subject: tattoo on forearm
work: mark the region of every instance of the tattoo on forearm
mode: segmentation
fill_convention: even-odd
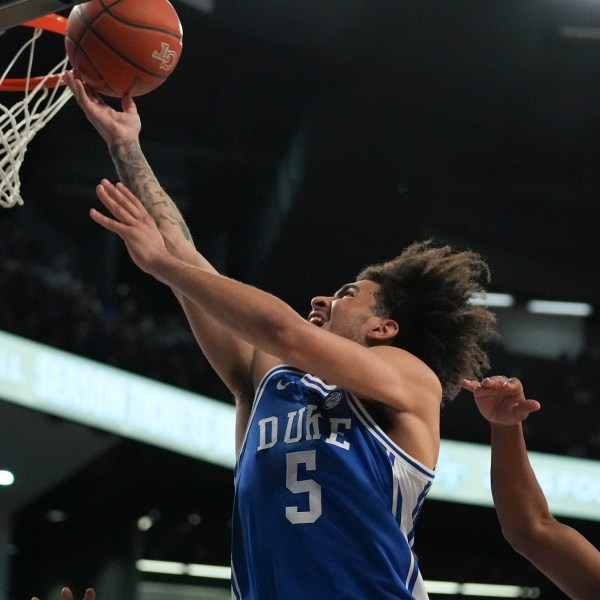
[[[132,140],[119,144],[115,144],[110,147],[110,153],[116,167],[119,176],[123,183],[137,196],[160,228],[160,222],[165,222],[180,229],[186,240],[193,244],[190,232],[177,208],[173,202],[161,187],[145,158],[137,141]]]

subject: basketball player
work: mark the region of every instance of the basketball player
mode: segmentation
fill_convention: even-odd
[[[600,552],[585,538],[573,529],[559,522],[550,514],[547,502],[529,462],[521,423],[532,412],[539,410],[539,402],[525,398],[522,384],[518,379],[495,376],[483,379],[481,383],[465,380],[462,387],[473,392],[479,411],[491,423],[491,438],[492,456],[491,477],[494,502],[504,536],[509,543],[543,573],[569,597],[578,600],[598,600],[600,596]]]
[[[133,260],[141,269],[172,288],[183,306],[201,349],[235,397],[237,462],[233,524],[232,577],[233,597],[247,600],[426,599],[425,587],[412,550],[415,522],[434,476],[439,447],[439,423],[441,399],[455,397],[464,376],[471,377],[488,367],[483,344],[493,332],[494,316],[486,309],[468,302],[488,276],[488,268],[477,254],[416,242],[391,262],[369,267],[333,294],[314,297],[307,320],[274,296],[221,275],[195,249],[180,213],[160,186],[142,154],[139,143],[140,121],[132,98],[123,98],[123,112],[115,111],[71,74],[66,80],[85,113],[108,144],[123,185],[102,181],[96,192],[113,219],[93,209],[90,214],[97,223],[121,236]]]

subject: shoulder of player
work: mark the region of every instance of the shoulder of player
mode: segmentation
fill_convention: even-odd
[[[421,399],[428,398],[436,405],[441,402],[442,392],[442,385],[434,371],[424,362],[414,355],[398,347],[381,345],[370,347],[369,351],[374,353],[389,365],[397,376],[399,381],[398,392],[404,395],[408,394]]]

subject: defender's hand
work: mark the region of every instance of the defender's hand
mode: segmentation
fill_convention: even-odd
[[[94,209],[90,209],[90,215],[95,222],[118,235],[122,238],[133,261],[139,268],[148,273],[153,274],[153,267],[161,257],[170,257],[156,224],[146,209],[135,195],[121,183],[114,185],[105,179],[96,188],[98,197],[114,218],[109,217]]]
[[[523,421],[531,413],[540,409],[540,403],[535,400],[527,399],[524,394],[523,386],[519,379],[502,376],[494,376],[483,379],[480,383],[476,381],[464,379],[461,386],[474,394],[476,403],[483,417],[492,423],[504,425],[514,425]]]

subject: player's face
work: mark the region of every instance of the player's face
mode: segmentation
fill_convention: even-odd
[[[311,302],[312,309],[308,317],[309,322],[351,340],[364,343],[369,320],[376,317],[374,313],[376,302],[375,294],[380,290],[380,285],[370,280],[364,280],[344,285],[332,296],[316,296]]]

